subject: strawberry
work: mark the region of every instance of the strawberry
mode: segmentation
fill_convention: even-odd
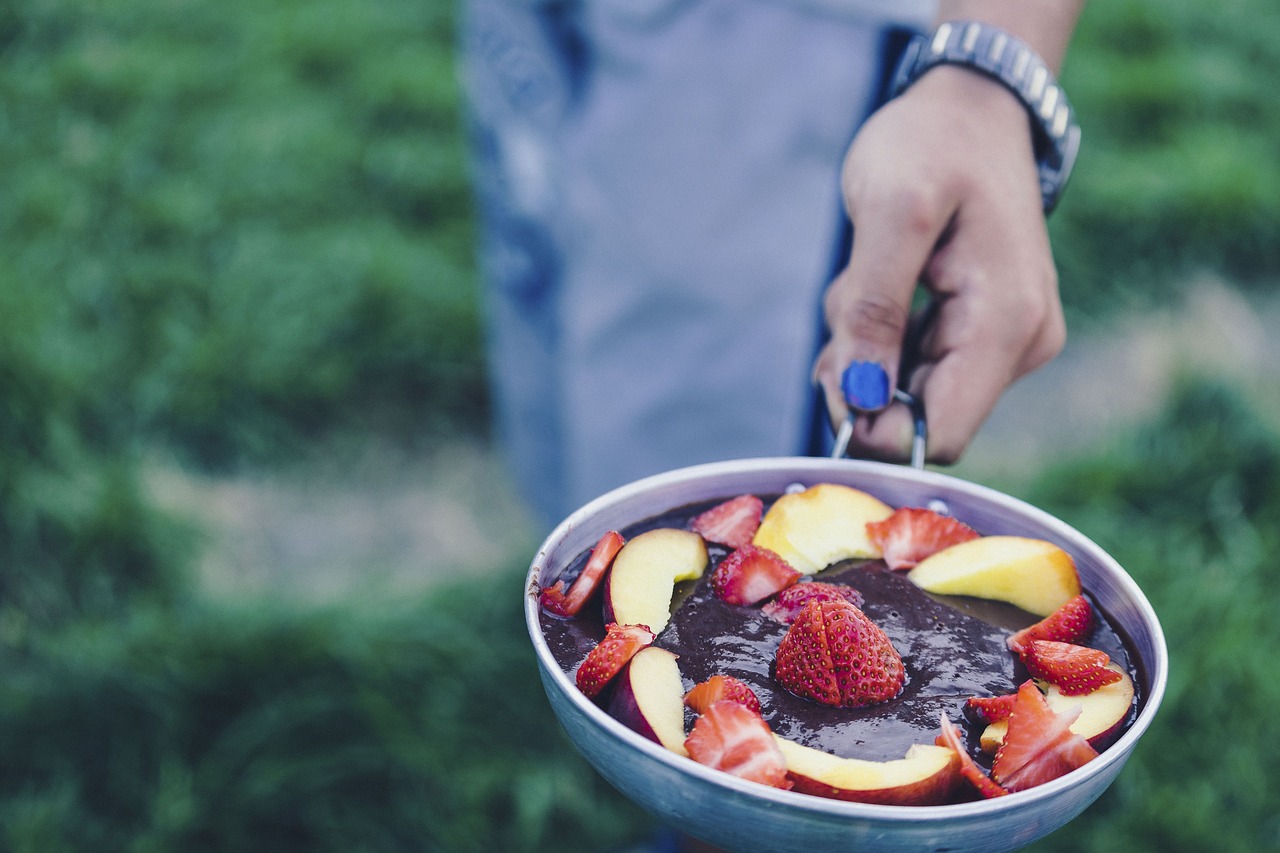
[[[859,707],[891,699],[899,693],[905,681],[905,671],[901,658],[886,635],[860,609],[845,601],[811,601],[805,604],[779,645],[775,658],[775,677],[794,694],[836,707]]]
[[[714,506],[690,520],[690,529],[709,541],[737,549],[750,543],[762,519],[763,501],[753,494],[744,494]]]
[[[941,733],[934,742],[938,745],[947,747],[953,750],[959,758],[961,775],[976,788],[984,798],[992,798],[1005,795],[1009,792],[992,780],[977,764],[961,742],[956,728],[943,712],[941,716]]]
[[[725,699],[738,702],[756,713],[761,714],[761,705],[759,699],[748,685],[740,680],[731,676],[715,675],[697,685],[685,694],[683,703],[699,714],[705,713],[706,709],[716,702]]]
[[[1077,595],[1066,602],[1052,614],[1040,621],[1012,635],[1007,641],[1010,649],[1020,656],[1024,654],[1026,645],[1032,640],[1045,640],[1071,643],[1075,643],[1085,637],[1092,626],[1092,607],[1083,595]]]
[[[1008,719],[1015,704],[1016,693],[992,697],[970,697],[967,701],[967,708],[983,721],[988,724]]]
[[[1070,731],[1070,726],[1081,712],[1078,707],[1060,714],[1054,713],[1032,681],[1028,680],[1020,686],[1014,708],[1010,716],[1006,735],[993,763],[992,776],[996,782],[1010,792],[1025,790],[1056,778],[1087,763],[1098,755],[1083,737]]]
[[[554,615],[568,618],[576,615],[598,587],[606,571],[624,543],[623,537],[616,531],[607,531],[594,547],[586,565],[565,594],[565,581],[559,580],[551,587],[542,589],[539,602],[543,608]]]
[[[880,548],[885,561],[892,570],[911,569],[925,558],[952,545],[976,538],[980,535],[966,524],[928,509],[903,507],[884,520],[866,523],[869,540]]]
[[[752,605],[797,582],[803,575],[793,568],[781,557],[771,550],[751,545],[746,545],[732,552],[717,565],[712,576],[712,584],[716,595],[727,603],[741,605]]]
[[[799,582],[781,591],[775,598],[764,605],[761,612],[777,621],[788,625],[792,623],[808,600],[845,600],[859,608],[863,602],[863,597],[859,591],[849,586],[815,581],[810,582]]]
[[[595,698],[622,669],[639,650],[651,644],[656,636],[644,625],[621,625],[609,623],[605,637],[592,649],[577,670],[576,681],[578,688],[590,698]]]
[[[1032,640],[1028,644],[1022,658],[1032,676],[1056,685],[1064,695],[1073,696],[1089,693],[1103,686],[1120,680],[1122,674],[1107,667],[1110,659],[1105,652],[1087,647],[1056,641]]]
[[[698,717],[684,743],[691,758],[699,763],[745,779],[788,790],[792,785],[786,774],[785,760],[768,725],[759,714],[735,701],[724,699],[712,704]]]

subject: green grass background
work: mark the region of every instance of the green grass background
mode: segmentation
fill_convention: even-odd
[[[157,510],[140,484],[143,457],[160,447],[197,471],[267,471],[335,434],[438,439],[483,435],[486,406],[461,108],[453,67],[454,5],[436,0],[290,0],[269,4],[237,0],[13,0],[0,7],[0,849],[19,850],[597,850],[645,836],[650,824],[577,759],[545,707],[519,613],[521,564],[436,588],[387,610],[205,601],[191,577],[199,531]],[[1273,410],[1231,386],[1187,376],[1156,419],[1010,487],[1089,533],[1121,560],[1148,593],[1168,632],[1173,668],[1164,709],[1114,787],[1082,817],[1038,846],[1040,850],[1280,850],[1278,622],[1280,530],[1280,440]],[[1125,310],[1163,304],[1205,270],[1254,293],[1276,286],[1280,252],[1280,8],[1268,1],[1117,0],[1088,7],[1064,78],[1085,127],[1086,150],[1052,228],[1067,306],[1078,329]]]

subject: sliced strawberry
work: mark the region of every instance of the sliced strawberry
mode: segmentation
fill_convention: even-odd
[[[621,625],[609,623],[605,637],[592,649],[579,667],[576,676],[576,682],[579,689],[590,698],[597,697],[639,650],[653,643],[655,636],[645,625]]]
[[[792,623],[809,600],[844,600],[860,608],[863,602],[863,597],[859,591],[849,586],[816,581],[797,583],[784,589],[762,607],[762,612],[777,621],[788,625]]]
[[[607,531],[594,547],[586,565],[566,593],[565,581],[559,579],[552,587],[541,590],[540,603],[545,610],[555,615],[567,618],[577,614],[599,586],[608,568],[624,543],[623,537],[616,531]]]
[[[901,658],[885,633],[858,608],[845,601],[813,601],[807,602],[780,643],[775,658],[775,677],[792,693],[832,706],[859,707],[891,699],[899,693],[905,681],[905,671]]]
[[[697,718],[684,744],[691,758],[702,764],[742,778],[783,789],[789,789],[791,784],[786,775],[785,759],[775,741],[769,727],[759,714],[734,701],[725,699],[712,704]]]
[[[739,605],[752,605],[797,582],[803,575],[793,568],[781,557],[771,550],[751,545],[745,545],[726,556],[716,567],[712,576],[712,584],[716,595],[727,603]]]
[[[1089,693],[1103,686],[1121,680],[1121,673],[1106,667],[1110,660],[1106,652],[1070,643],[1040,640],[1032,640],[1028,644],[1022,658],[1032,676],[1056,685],[1064,695],[1073,696]]]
[[[1042,620],[1012,635],[1007,641],[1010,649],[1020,656],[1024,653],[1027,643],[1033,640],[1044,640],[1071,643],[1076,643],[1087,635],[1092,625],[1093,612],[1088,600],[1082,595],[1077,595],[1066,602],[1057,610]]]
[[[761,714],[761,705],[757,696],[747,684],[732,676],[714,675],[697,685],[684,695],[684,703],[698,714],[704,713],[708,707],[720,700],[731,700],[743,705],[758,714]]]
[[[966,524],[928,509],[903,507],[884,520],[866,523],[869,540],[879,547],[888,566],[895,570],[912,568],[925,558],[952,545],[976,538],[980,535]]]
[[[1043,696],[1031,680],[1020,685],[1014,709],[1009,719],[1007,733],[993,763],[992,778],[1009,792],[1025,790],[1056,778],[1087,763],[1098,755],[1083,737],[1070,731],[1070,727],[1081,711],[1077,707],[1058,715],[1051,710]]]
[[[959,758],[961,775],[976,788],[984,798],[992,798],[1005,795],[1009,792],[992,780],[973,759],[961,742],[958,731],[943,712],[941,716],[941,733],[936,740],[936,745],[948,747],[953,750]]]
[[[750,544],[761,522],[763,507],[763,500],[753,494],[743,494],[715,506],[694,517],[690,522],[690,529],[700,534],[704,539],[736,549]]]
[[[992,723],[1008,719],[1013,709],[1018,694],[1008,694],[994,697],[970,697],[967,701],[967,707],[985,723]]]

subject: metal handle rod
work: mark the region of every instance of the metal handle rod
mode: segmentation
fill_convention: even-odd
[[[927,452],[927,420],[923,400],[901,389],[895,389],[894,399],[907,405],[910,409],[914,425],[910,463],[914,469],[924,469]],[[831,458],[844,458],[847,454],[857,415],[855,411],[851,410],[838,429]]]

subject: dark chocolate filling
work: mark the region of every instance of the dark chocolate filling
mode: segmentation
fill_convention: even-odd
[[[732,675],[749,684],[761,701],[763,716],[776,734],[840,756],[880,761],[901,758],[914,743],[933,744],[943,712],[957,725],[966,719],[965,702],[971,696],[991,696],[1012,693],[1029,674],[1005,644],[1008,635],[1039,618],[1004,603],[928,594],[909,581],[904,573],[890,571],[882,561],[845,562],[822,571],[813,579],[853,586],[864,596],[863,611],[884,630],[903,659],[907,677],[903,690],[894,700],[862,708],[834,708],[791,694],[772,677],[775,651],[787,628],[764,614],[760,607],[731,606],[715,597],[710,584],[711,571],[727,550],[711,545],[711,563],[702,579],[677,589],[671,623],[657,636],[656,644],[677,654],[686,689],[716,674]],[[542,613],[541,627],[557,663],[570,675],[604,634],[599,604],[591,601],[577,619],[565,620]],[[1132,659],[1108,617],[1095,605],[1095,628],[1082,643],[1105,651],[1134,677]],[[710,504],[702,504],[646,521],[623,532],[629,538],[655,526],[685,527],[686,520]],[[973,757],[988,767],[991,759],[977,747],[982,724],[963,726]],[[565,579],[574,578],[587,557],[585,553],[564,572]]]

